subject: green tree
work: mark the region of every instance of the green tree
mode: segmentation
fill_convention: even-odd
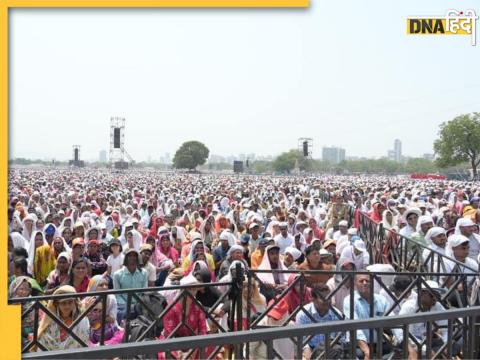
[[[173,166],[178,169],[195,169],[196,167],[205,163],[209,155],[209,149],[202,143],[198,141],[189,141],[182,144],[181,146],[176,152],[173,159]]]
[[[257,160],[252,163],[253,172],[258,173],[264,173],[271,172],[272,170],[272,163],[271,161]]]
[[[278,172],[284,172],[288,173],[295,168],[295,165],[298,161],[298,166],[301,171],[311,171],[314,166],[314,162],[310,159],[304,157],[301,151],[294,149],[290,150],[281,154],[276,158],[274,160],[272,164],[273,169]]]
[[[437,155],[436,164],[440,167],[444,168],[448,166],[457,164],[468,161],[472,169],[474,179],[477,179],[477,168],[480,163],[480,113],[473,113],[459,116],[450,121],[440,124],[439,137],[434,143],[434,150]]]

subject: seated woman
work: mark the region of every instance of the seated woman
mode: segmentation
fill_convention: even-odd
[[[212,255],[207,253],[208,249],[201,240],[194,240],[191,247],[189,256],[184,259],[182,266],[184,270],[188,269],[189,265],[195,261],[195,256],[198,254],[205,254],[207,261],[207,263],[212,271],[215,271],[215,263],[213,258]]]
[[[47,350],[55,350],[81,348],[82,346],[78,341],[71,337],[65,329],[57,324],[52,318],[45,314],[39,323],[38,334],[38,339]],[[70,326],[79,316],[83,309],[79,298],[65,298],[58,300],[49,300],[47,306],[48,310],[57,316],[66,326]],[[85,316],[72,330],[85,344],[88,344],[89,338],[89,324],[88,320]],[[76,292],[72,286],[64,285],[54,291],[53,295],[66,294],[75,294]]]
[[[195,255],[195,262],[190,265],[189,266],[186,270],[184,274],[184,276],[186,276],[197,271],[201,269],[204,269],[210,271],[210,281],[208,282],[215,282],[215,272],[210,270],[210,269],[207,264],[207,261],[206,254],[202,253],[203,254],[199,254]]]
[[[107,323],[113,324],[117,327],[119,327],[117,320],[117,301],[115,295],[109,294],[107,297],[106,304],[107,302],[106,319]],[[108,290],[108,280],[106,276],[100,275],[94,275],[90,280],[87,288],[87,292],[93,292],[104,291]]]
[[[9,298],[21,298],[30,297],[32,293],[32,287],[30,283],[30,279],[26,276],[18,276],[12,282],[9,287],[9,291],[8,294]],[[22,319],[22,346],[28,341],[28,337],[33,333],[34,327],[34,311],[30,311],[26,317]],[[22,303],[21,309],[22,313],[31,307],[31,303]]]
[[[90,329],[89,336],[91,346],[99,345],[101,339],[102,327],[102,314],[103,306],[101,301],[95,305],[95,307],[87,314],[90,325]],[[104,342],[106,345],[117,344],[121,343],[124,335],[124,330],[117,325],[116,321],[113,322],[106,320],[104,327]],[[86,299],[86,306],[89,306],[95,299],[95,297],[91,297]]]
[[[348,280],[340,286],[343,280],[347,275],[337,273],[328,280],[326,284],[329,288],[331,292],[336,291],[332,299],[332,305],[340,309],[343,307],[344,299],[351,294],[351,287],[352,281]],[[336,265],[336,271],[355,271],[356,269],[355,265],[350,259],[344,258],[340,258]]]
[[[273,272],[266,273],[258,273],[258,277],[261,281],[260,288],[262,293],[266,298],[268,302],[285,289],[288,281],[285,273]],[[257,270],[287,270],[287,269],[281,260],[279,254],[280,248],[276,245],[269,245],[267,247],[261,263]]]
[[[164,255],[172,261],[175,267],[179,265],[179,254],[177,250],[174,246],[174,242],[171,237],[167,230],[166,232],[160,232],[158,236],[159,238],[159,243],[160,253]]]
[[[45,294],[48,295],[54,292],[59,286],[68,284],[69,278],[69,270],[71,263],[71,257],[68,252],[63,252],[58,255],[55,269],[51,271],[47,278],[47,284],[45,287]]]
[[[79,259],[73,261],[70,271],[68,284],[74,287],[77,292],[86,292],[87,290],[90,279],[88,275],[88,270],[89,264],[88,260],[84,257],[80,257]]]
[[[187,296],[185,303],[185,310],[183,306],[184,302],[182,299],[178,300],[166,314],[163,320],[164,328],[162,334],[158,339],[166,339],[176,337],[181,337],[201,335],[207,335],[207,325],[205,312],[194,302],[190,296]],[[182,285],[192,285],[200,283],[192,274],[183,278],[180,283]],[[199,349],[195,349],[194,354],[188,358],[195,359],[200,359],[200,353]],[[172,355],[176,358],[185,358],[181,351],[172,352]],[[193,288],[188,290],[193,297],[195,297],[197,293],[197,288]],[[204,355],[206,357],[212,352],[212,348],[206,348]],[[158,353],[158,359],[165,359],[165,353]],[[183,324],[178,329],[177,328],[178,324]],[[184,312],[186,316],[182,316]]]

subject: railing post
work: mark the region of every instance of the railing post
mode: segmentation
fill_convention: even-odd
[[[242,331],[243,309],[242,299],[243,297],[243,284],[244,274],[242,266],[238,262],[235,269],[235,277],[231,280],[233,280],[232,288],[234,289],[234,295],[236,298],[235,304],[236,320],[236,325],[237,323],[236,329],[234,325],[234,329],[237,331]],[[243,344],[236,344],[235,347],[235,359],[243,359]]]
[[[105,337],[106,314],[107,310],[107,295],[103,294],[102,295],[102,305],[101,324],[100,344],[100,345],[104,345]]]

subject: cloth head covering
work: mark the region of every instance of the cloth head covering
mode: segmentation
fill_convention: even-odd
[[[290,246],[285,249],[285,253],[287,253],[291,254],[294,260],[295,261],[302,256],[302,252],[296,248],[292,246]]]
[[[275,248],[279,249],[278,245],[269,245],[266,249],[261,262],[257,270],[272,270],[271,265],[269,260],[268,253],[270,249]],[[276,284],[272,273],[258,273],[258,277],[263,283]],[[278,273],[279,281],[280,279],[280,284],[284,284],[287,282],[286,273]],[[279,258],[277,270],[288,270]]]
[[[475,225],[475,223],[469,218],[459,218],[457,221],[455,229],[455,235],[461,235],[461,231],[460,227],[467,227]]]
[[[244,250],[242,246],[240,245],[233,245],[233,247],[232,245],[228,251],[227,256],[229,259],[233,254],[236,251],[241,251],[243,254],[243,250]]]
[[[89,281],[87,289],[87,292],[96,292],[98,286],[101,281],[106,281],[108,285],[108,280],[102,275],[94,275]]]
[[[9,298],[13,298],[17,289],[19,288],[22,283],[26,282],[30,284],[29,278],[26,276],[18,276],[20,277],[16,277],[9,286],[8,295]]]
[[[41,339],[44,333],[53,321],[49,316],[44,316],[39,325],[38,332],[38,338]],[[69,285],[63,285],[58,288],[54,291],[53,295],[66,294],[75,294],[76,292],[75,288]],[[58,315],[58,309],[57,300],[49,300],[47,305],[47,309],[51,311],[54,314]],[[75,319],[77,315],[81,309],[81,303],[79,298],[75,298],[76,307],[73,312],[73,318]]]
[[[434,222],[431,216],[427,215],[423,215],[418,218],[417,226],[416,231],[419,232],[421,231],[421,225],[432,222],[431,223],[433,224]]]
[[[19,247],[24,248],[28,253],[28,248],[27,243],[29,245],[24,238],[20,233],[15,231],[16,232],[12,232],[9,234],[12,240],[13,246],[15,247]]]
[[[435,226],[435,227],[430,228],[427,232],[425,236],[425,240],[429,243],[433,242],[432,241],[432,237],[435,237],[441,234],[446,234],[446,230],[444,228]]]
[[[458,246],[466,242],[469,242],[469,239],[466,237],[462,235],[453,234],[448,239],[447,245],[448,244],[450,248],[453,248]]]

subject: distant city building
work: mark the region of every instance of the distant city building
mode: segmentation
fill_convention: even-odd
[[[101,150],[99,153],[99,162],[104,163],[108,162],[107,161],[107,151],[105,150]]]
[[[396,162],[400,162],[402,158],[402,144],[400,140],[399,139],[395,139],[394,144],[395,160]]]
[[[323,147],[322,152],[322,160],[333,164],[338,164],[343,161],[345,160],[345,149],[336,147]]]
[[[395,139],[394,142],[394,146],[393,150],[388,150],[388,159],[392,161],[398,162],[402,162],[404,160],[402,154],[402,144],[400,140],[399,139]]]

